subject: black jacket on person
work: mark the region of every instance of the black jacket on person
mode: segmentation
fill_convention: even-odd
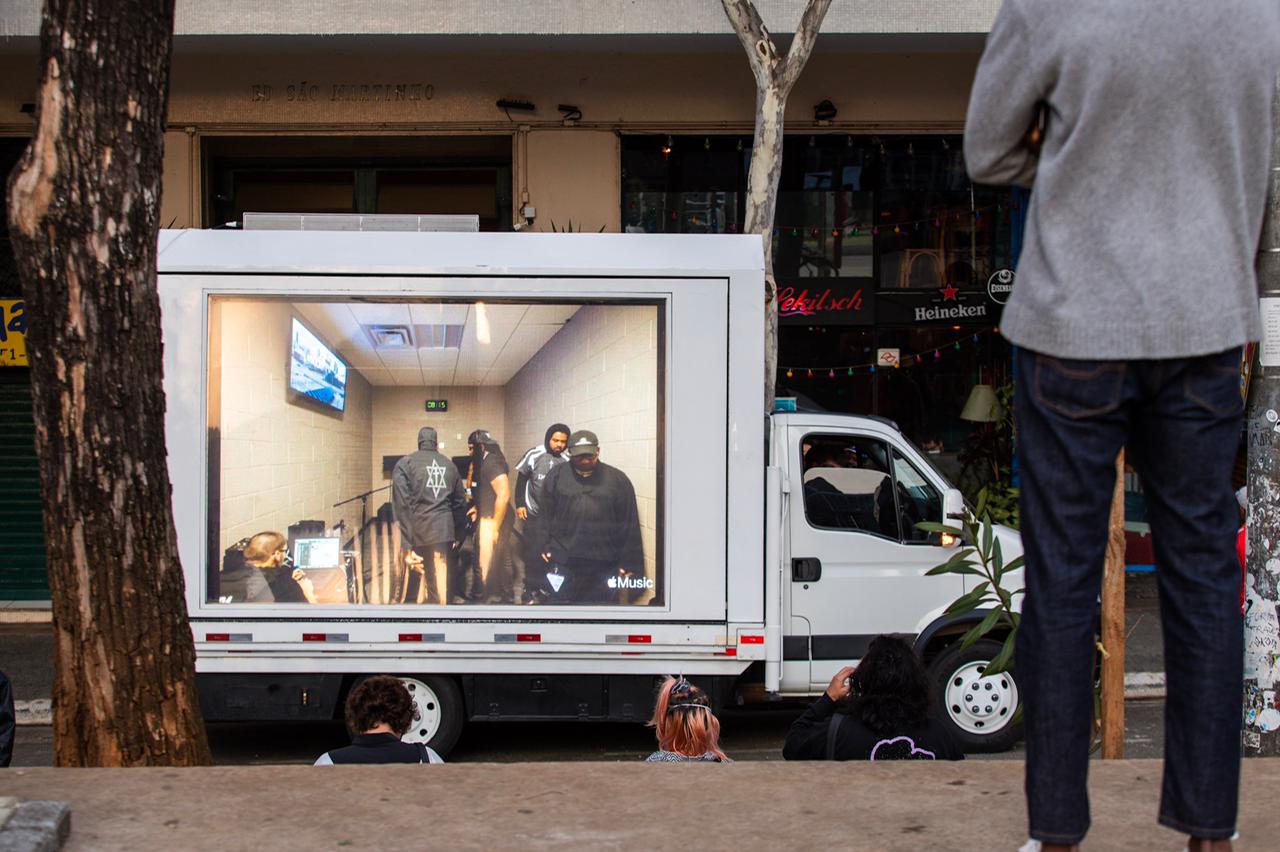
[[[14,704],[11,687],[8,677],[0,671],[0,767],[7,767],[11,764],[16,722]]]
[[[884,732],[874,732],[862,720],[855,707],[850,713],[844,715],[836,734],[833,759],[842,761],[855,760],[962,760],[965,756],[944,726],[934,719]],[[829,727],[835,715],[840,713],[835,702],[824,693],[793,724],[785,740],[783,755],[786,760],[824,760],[827,756]]]
[[[456,539],[455,523],[465,508],[464,489],[456,468],[450,460],[437,451],[437,436],[435,428],[425,427],[419,431],[417,451],[401,458],[394,467],[392,475],[392,504],[394,515],[401,532],[403,545],[407,548],[447,545]]]
[[[314,765],[393,764],[444,763],[442,759],[431,749],[422,744],[405,743],[393,733],[355,734],[351,745],[327,752],[318,759]]]
[[[637,505],[634,489],[629,479],[621,470],[601,462],[590,477],[581,477],[570,463],[558,465],[548,475],[542,496],[545,504],[540,509],[538,531],[541,552],[550,552],[552,561],[562,563],[577,559],[611,563],[635,574],[644,574],[644,563]]]

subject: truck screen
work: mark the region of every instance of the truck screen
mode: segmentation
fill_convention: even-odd
[[[663,604],[665,584],[660,545],[665,336],[663,304],[655,301],[492,301],[211,296],[208,337],[209,547],[206,599],[213,604],[376,606],[642,606]],[[344,405],[322,406],[291,389],[295,330],[304,326],[344,370]]]

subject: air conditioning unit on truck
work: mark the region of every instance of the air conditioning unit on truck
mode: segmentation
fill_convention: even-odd
[[[937,674],[940,709],[969,749],[1001,749],[1013,743],[1018,692],[1014,676],[982,677],[991,642],[958,651],[965,624],[942,618],[967,579],[924,574],[955,552],[913,526],[963,510],[960,494],[890,422],[870,417],[801,413],[765,415],[761,244],[755,237],[195,230],[162,232],[159,262],[170,474],[203,707],[208,720],[335,719],[353,682],[378,672],[401,675],[414,691],[419,719],[408,737],[447,753],[466,722],[507,719],[646,720],[660,676],[684,673],[727,702],[815,695],[879,633],[911,634]],[[438,493],[458,480],[479,508],[475,521],[454,512],[448,540],[420,549],[398,516],[393,486],[401,460],[418,451],[421,428],[432,427],[438,456],[421,456],[414,487]],[[548,490],[532,524],[515,516],[520,461],[557,423],[592,434],[599,467],[589,476],[563,459],[537,470]],[[1015,532],[998,530],[1008,559],[1022,552]]]

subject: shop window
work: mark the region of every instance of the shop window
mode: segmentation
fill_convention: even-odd
[[[205,600],[220,605],[495,605],[596,606],[661,605],[665,586],[661,548],[662,427],[664,311],[657,302],[503,302],[286,298],[226,296],[209,300],[208,400],[210,557]],[[547,434],[557,420],[595,435]],[[513,530],[518,505],[533,512],[520,537]],[[560,442],[551,454],[542,451],[548,438]]]
[[[476,214],[482,231],[511,229],[511,137],[419,137],[217,137],[204,140],[204,153],[208,193],[206,218],[215,225],[240,222],[246,212],[307,213]]]

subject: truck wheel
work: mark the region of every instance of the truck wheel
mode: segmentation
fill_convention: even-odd
[[[409,691],[414,703],[414,722],[402,740],[411,743],[424,743],[442,756],[447,756],[458,740],[464,723],[463,701],[456,681],[451,678],[440,676],[409,677],[401,675],[401,680]]]
[[[935,683],[938,718],[948,726],[953,737],[964,752],[1002,752],[1008,750],[1022,737],[1022,726],[1013,722],[1021,702],[1017,682],[1012,671],[992,676],[983,675],[986,666],[1002,648],[1001,642],[983,638],[962,652],[959,641],[946,649],[931,665]]]

